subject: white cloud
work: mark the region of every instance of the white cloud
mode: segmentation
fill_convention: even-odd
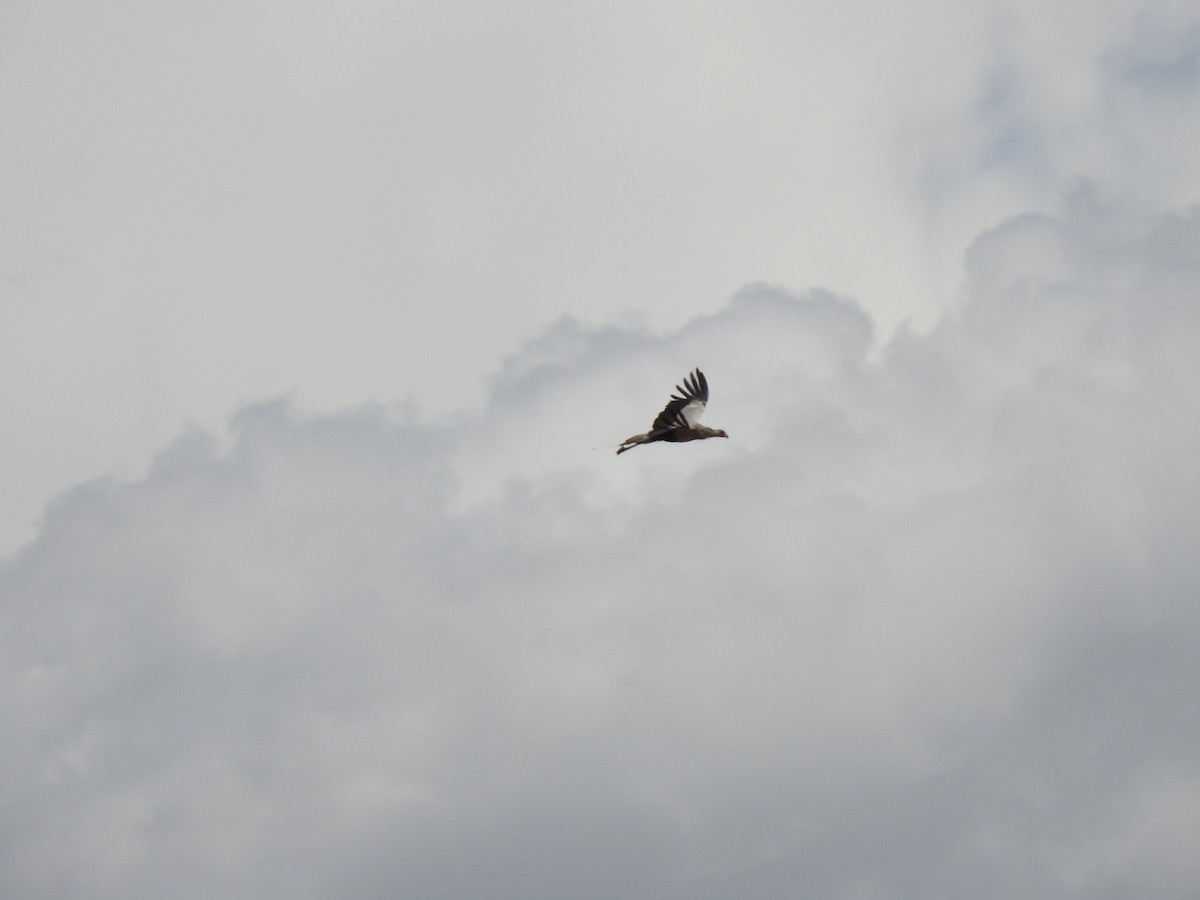
[[[308,412],[417,398],[427,416],[477,407],[484,378],[523,337],[560,315],[607,323],[632,310],[660,331],[713,311],[745,282],[821,286],[858,298],[884,335],[906,319],[933,325],[954,295],[962,247],[984,228],[1023,211],[1047,211],[1080,175],[1164,208],[1200,197],[1195,70],[1197,18],[1190,2],[918,2],[904,5],[752,2],[734,7],[606,4],[601,10],[537,2],[452,4],[352,2],[329,7],[211,2],[196,11],[135,2],[101,12],[10,1],[0,13],[0,120],[4,121],[6,165],[0,172],[0,381],[6,455],[0,553],[20,546],[47,497],[64,485],[125,465],[134,476],[185,421],[215,431],[235,404],[291,391]]]
[[[92,482],[59,497],[35,542],[0,570],[5,838],[0,844],[0,892],[10,896],[691,897],[862,896],[1188,896],[1195,870],[1189,842],[1159,839],[1194,820],[1200,723],[1194,712],[1198,503],[1197,211],[1150,214],[1081,191],[1056,214],[1016,218],[981,236],[969,252],[964,301],[930,331],[875,345],[869,315],[833,294],[752,287],[715,313],[666,331],[560,322],[499,369],[483,410],[440,426],[383,406],[310,416],[283,402],[251,404],[233,420],[229,444],[194,430],[161,453],[145,478]],[[643,428],[682,373],[699,363],[713,383],[708,421],[729,428],[731,440],[613,453],[592,448]]]

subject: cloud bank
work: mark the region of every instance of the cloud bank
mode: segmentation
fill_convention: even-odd
[[[494,376],[483,412],[439,425],[380,406],[306,417],[281,400],[247,406],[232,422],[228,440],[196,430],[164,449],[144,479],[87,483],[59,497],[35,540],[0,569],[2,700],[0,894],[30,898],[471,897],[1190,897],[1200,876],[1193,839],[1200,825],[1199,562],[1193,548],[1200,529],[1200,306],[1200,212],[1141,212],[1080,192],[1053,216],[1019,216],[982,235],[970,249],[963,301],[927,334],[901,334],[880,347],[866,312],[835,294],[748,287],[719,312],[663,333],[562,321],[522,348]],[[645,427],[679,376],[700,364],[714,388],[706,422],[729,429],[731,441],[640,448],[617,459],[603,447]]]
[[[746,281],[825,287],[856,297],[883,336],[911,318],[923,329],[939,320],[960,276],[960,251],[984,229],[1025,210],[1051,211],[1067,185],[1081,176],[1160,208],[1200,198],[1200,18],[1195,0],[1055,0],[1051,3],[931,0],[849,6],[835,1],[570,5],[543,0],[457,4],[355,0],[300,9],[286,0],[210,0],[198,8],[135,1],[102,7],[10,0],[0,6],[0,107],[6,165],[0,167],[0,432],[8,465],[0,469],[0,556],[27,542],[44,502],[63,486],[121,466],[137,476],[186,421],[219,431],[232,404],[293,391],[302,408],[326,411],[409,395],[436,414],[482,405],[484,379],[519,342],[562,312],[603,324],[634,310],[656,329],[674,329],[719,306]]]

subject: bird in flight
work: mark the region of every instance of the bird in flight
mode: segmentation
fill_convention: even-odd
[[[708,385],[704,374],[698,368],[684,379],[682,386],[677,386],[670,400],[655,419],[648,433],[635,435],[622,442],[616,452],[619,454],[637,445],[660,441],[681,442],[728,436],[724,429],[711,428],[698,424],[700,416],[704,412],[708,398]]]

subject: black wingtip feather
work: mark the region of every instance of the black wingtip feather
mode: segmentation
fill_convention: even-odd
[[[706,379],[702,372],[698,368],[686,376],[681,385],[677,385],[675,389],[676,393],[671,395],[673,400],[689,400],[693,398],[699,398],[707,401],[708,387]]]

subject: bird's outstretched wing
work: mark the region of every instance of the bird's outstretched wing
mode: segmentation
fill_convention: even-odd
[[[703,374],[698,368],[685,378],[682,386],[676,386],[677,391],[652,423],[652,433],[667,431],[677,428],[690,428],[696,425],[705,409],[708,398],[708,384]]]

